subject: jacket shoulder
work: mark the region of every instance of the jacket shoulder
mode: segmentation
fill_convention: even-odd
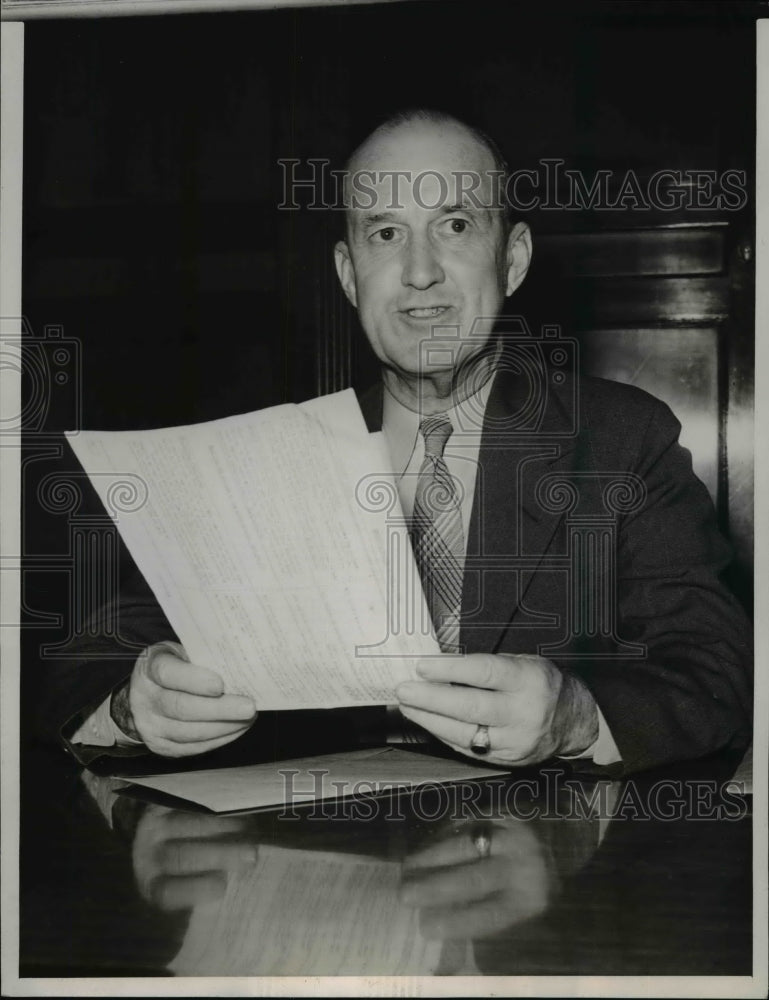
[[[619,414],[628,413],[637,419],[644,417],[649,420],[655,417],[662,417],[672,412],[666,403],[651,393],[636,386],[612,380],[590,376],[578,376],[578,397],[588,415],[596,411],[608,411]]]
[[[621,434],[637,441],[652,426],[657,425],[661,432],[677,435],[680,430],[680,424],[667,403],[647,391],[631,385],[597,377],[579,376],[576,397],[578,401],[581,428],[594,434],[604,431],[615,437]]]

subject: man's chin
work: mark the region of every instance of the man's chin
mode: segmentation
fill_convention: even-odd
[[[387,340],[381,339],[377,353],[381,364],[399,380],[411,383],[421,381],[446,381],[474,370],[488,354],[489,338],[462,338],[458,336],[439,336],[437,330],[433,336],[428,333],[417,341],[412,337],[404,337],[401,331],[392,331]]]
[[[453,364],[424,363],[420,364],[400,366],[395,367],[394,370],[398,377],[407,381],[416,382],[424,380],[429,381],[436,379],[444,380],[453,377],[455,369]]]

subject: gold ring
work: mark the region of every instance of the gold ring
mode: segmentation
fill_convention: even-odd
[[[484,725],[478,725],[475,733],[472,738],[470,745],[470,749],[477,755],[487,755],[490,749],[490,739],[488,726]]]

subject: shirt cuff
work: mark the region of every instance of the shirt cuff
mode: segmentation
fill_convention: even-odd
[[[595,742],[587,749],[579,754],[571,755],[559,755],[560,759],[569,760],[590,759],[598,766],[606,766],[620,762],[622,758],[600,707],[596,705],[598,717],[598,736]]]
[[[71,743],[96,747],[131,746],[143,746],[143,743],[128,736],[119,728],[112,718],[110,711],[111,692],[88,717],[70,739]]]
[[[117,725],[110,712],[112,691],[86,719],[69,739],[70,744],[102,748],[112,747],[129,748],[144,748],[144,743],[125,734]],[[181,644],[170,640],[163,640],[148,647],[141,653],[139,658],[144,657],[154,658],[159,652],[170,652],[185,660],[189,660]]]

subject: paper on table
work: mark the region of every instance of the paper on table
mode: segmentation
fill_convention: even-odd
[[[395,787],[407,787],[488,777],[503,773],[497,768],[492,769],[393,748],[381,748],[255,765],[126,778],[127,782],[194,802],[216,812],[241,811],[310,802],[315,800],[373,793]]]
[[[382,435],[369,435],[352,389],[303,404],[281,406],[202,424],[138,432],[81,432],[67,437],[108,510],[115,478],[127,472],[146,481],[147,500],[139,509],[119,514],[120,532],[192,661],[220,672],[228,690],[251,694],[260,710],[323,708],[395,702],[394,687],[413,674],[415,657],[438,653],[404,525]]]
[[[193,911],[181,949],[168,968],[177,975],[279,976],[392,975],[428,975],[436,972],[442,944],[424,939],[419,929],[419,911],[399,903],[400,871],[396,863],[353,855],[259,845],[258,859],[252,871],[231,873],[225,893],[219,900],[198,904]]]

